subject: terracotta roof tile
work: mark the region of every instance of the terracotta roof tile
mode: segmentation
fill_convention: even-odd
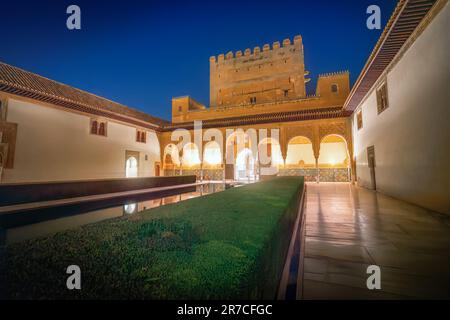
[[[108,117],[142,126],[153,127],[159,128],[170,123],[165,120],[151,116],[143,112],[78,89],[46,78],[7,64],[0,62],[0,91],[7,92],[23,96],[69,108],[85,112],[91,113],[95,115]]]
[[[437,1],[438,0],[399,0],[399,1],[384,30],[367,61],[348,97],[344,105],[344,109],[353,112],[358,106],[389,65],[422,20]]]

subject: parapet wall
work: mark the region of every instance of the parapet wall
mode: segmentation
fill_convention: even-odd
[[[318,77],[316,91],[316,95],[327,101],[330,105],[340,105],[344,103],[350,91],[349,71],[340,71],[336,72],[321,74]]]
[[[210,56],[210,63],[225,63],[225,61],[230,62],[229,60],[235,60],[240,58],[251,57],[251,56],[255,57],[261,54],[279,50],[280,48],[284,48],[292,46],[297,44],[302,45],[302,36],[298,35],[294,37],[292,44],[291,40],[287,38],[282,41],[282,46],[279,41],[273,42],[272,47],[268,44],[263,45],[262,49],[258,46],[254,47],[253,51],[249,48],[245,49],[243,53],[240,49],[234,53],[230,51],[226,54],[220,54],[217,56]]]

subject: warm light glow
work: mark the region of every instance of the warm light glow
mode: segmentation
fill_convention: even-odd
[[[242,179],[246,180],[247,179],[254,180],[255,178],[255,162],[252,153],[250,149],[247,148],[241,151],[240,151],[236,158],[235,177],[236,180]]]
[[[339,136],[335,135],[329,135],[323,139],[320,145],[320,153],[318,161],[319,166],[341,166],[341,164],[345,167],[346,159],[348,158],[347,147],[345,140]]]
[[[267,146],[269,142],[271,146],[271,165],[273,166],[284,165],[284,160],[282,156],[280,147],[279,142],[273,139],[266,139],[268,140],[263,140],[259,145],[259,151],[260,157],[266,156],[267,157],[268,155],[266,150]],[[263,161],[265,161],[265,160],[259,159]]]
[[[127,159],[126,164],[126,176],[127,178],[136,177],[138,176],[138,165],[137,160],[135,157],[131,157]]]
[[[194,166],[200,164],[200,161],[198,149],[194,144],[190,143],[184,147],[183,154],[183,159],[182,161],[184,166]]]
[[[175,145],[171,144],[166,146],[164,155],[164,159],[166,159],[166,155],[170,155],[171,160],[176,166],[180,165],[180,160],[179,156],[178,149]]]
[[[307,166],[311,167],[315,166],[315,157],[314,155],[311,141],[307,138],[302,136],[293,137],[289,142],[287,150],[286,165],[297,167],[299,166],[303,167]]]
[[[220,150],[220,146],[215,142],[210,142],[205,146],[204,157],[204,162],[210,165],[217,165],[222,163],[222,159]]]
[[[130,204],[125,204],[124,206],[124,210],[127,214],[131,214],[135,212],[137,205],[136,203],[132,203]]]

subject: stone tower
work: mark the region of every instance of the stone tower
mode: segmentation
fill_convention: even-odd
[[[238,51],[234,54],[230,51],[226,55],[222,54],[210,57],[210,107],[221,107],[267,103],[302,98],[306,97],[305,82],[305,75],[304,56],[302,39],[299,35],[294,38],[293,43],[288,39],[283,40],[282,44],[274,42],[271,47],[266,43],[262,48],[256,47],[252,50]]]

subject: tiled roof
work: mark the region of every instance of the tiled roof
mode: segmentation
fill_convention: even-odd
[[[139,111],[89,93],[69,86],[0,62],[0,91],[2,91],[50,103],[70,109],[89,113],[98,116],[103,116],[136,125],[153,129],[159,131],[168,131],[180,128],[193,128],[193,122],[174,124]],[[203,121],[203,128],[226,126],[246,125],[266,123],[296,121],[329,118],[343,117],[348,115],[340,106],[335,107],[311,109],[287,112],[281,112],[266,114],[252,115]]]
[[[162,119],[151,116],[145,113],[81,90],[72,87],[46,78],[7,64],[0,62],[0,91],[6,92],[50,103],[67,108],[89,113],[98,116],[103,116],[132,124],[157,130],[169,122]]]
[[[344,105],[344,109],[352,112],[356,109],[363,99],[397,54],[419,24],[435,3],[438,0],[399,0],[399,1],[392,15],[371,54],[349,95]]]

